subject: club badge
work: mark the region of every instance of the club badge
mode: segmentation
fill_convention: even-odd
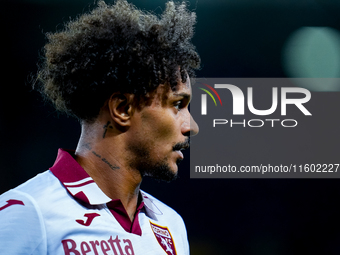
[[[163,227],[155,224],[150,221],[151,228],[153,231],[157,240],[160,245],[168,255],[176,255],[175,245],[172,237],[170,232],[167,227]]]

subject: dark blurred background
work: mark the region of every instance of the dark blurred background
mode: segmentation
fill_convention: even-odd
[[[340,193],[339,179],[189,179],[189,159],[180,166],[180,179],[167,185],[146,178],[141,187],[178,211],[186,222],[192,254],[248,254],[252,255],[297,254],[340,254],[340,226],[338,204]],[[196,11],[198,18],[194,40],[202,60],[202,69],[197,72],[197,77],[340,77],[340,0],[198,0],[189,2],[189,9]],[[0,10],[1,32],[2,88],[0,104],[0,162],[1,166],[0,193],[16,186],[50,167],[54,161],[59,147],[75,149],[80,132],[79,124],[74,120],[58,113],[48,104],[42,101],[39,94],[31,89],[32,79],[35,73],[45,40],[44,33],[62,28],[62,24],[95,6],[94,1],[82,0],[1,0]],[[139,8],[160,13],[165,7],[165,1],[130,0]],[[340,98],[338,87],[308,88]]]

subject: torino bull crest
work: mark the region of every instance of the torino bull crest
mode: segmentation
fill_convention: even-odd
[[[151,227],[154,233],[157,240],[160,245],[168,255],[177,255],[174,242],[172,238],[171,234],[167,227],[163,227],[150,222]]]

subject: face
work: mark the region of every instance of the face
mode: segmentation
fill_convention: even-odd
[[[135,112],[131,121],[129,141],[127,150],[131,151],[130,166],[140,171],[143,176],[151,176],[157,179],[168,181],[176,178],[178,170],[178,164],[183,158],[182,150],[189,147],[189,137],[198,134],[198,127],[196,123],[189,112],[188,108],[191,98],[191,90],[190,79],[188,78],[186,83],[178,83],[175,90],[172,90],[166,86],[160,85],[153,95],[151,103],[140,110]]]

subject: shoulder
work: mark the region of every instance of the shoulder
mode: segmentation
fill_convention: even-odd
[[[8,191],[0,195],[0,213],[2,214],[7,213],[5,214],[20,212],[20,211],[31,212],[35,211],[37,214],[39,210],[41,199],[45,204],[47,203],[46,196],[50,195],[49,189],[53,189],[53,187],[56,183],[56,180],[49,171],[40,174],[29,180],[15,188]]]
[[[185,227],[184,222],[182,218],[175,210],[159,200],[153,196],[141,190],[141,193],[143,197],[143,199],[147,209],[153,212],[160,221],[171,221],[173,225],[174,224],[179,225],[177,226],[185,229]]]
[[[37,195],[38,194],[42,195],[40,191],[45,191],[50,188],[53,188],[50,186],[54,183],[55,183],[59,182],[57,178],[51,173],[52,172],[48,170],[42,173],[41,173],[30,179],[24,183],[13,189],[14,190],[32,195],[33,196]]]
[[[151,203],[152,204],[157,207],[156,210],[158,209],[158,211],[162,212],[164,215],[164,213],[168,213],[180,217],[180,216],[175,210],[158,199],[146,192],[141,190],[141,193],[143,197],[143,199],[147,206]]]
[[[49,189],[53,188],[55,180],[50,174],[48,170],[44,173],[40,174],[17,187],[4,193],[0,197],[0,223],[1,227],[0,236],[0,254],[40,254],[46,251],[46,234],[44,221],[40,205],[49,201],[46,198]]]

